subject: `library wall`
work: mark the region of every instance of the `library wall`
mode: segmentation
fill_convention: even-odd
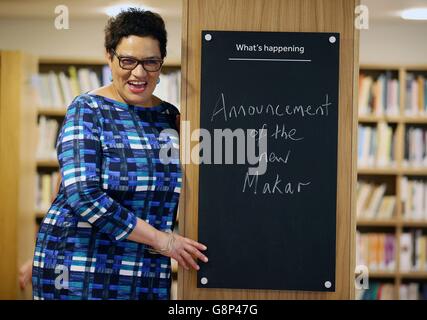
[[[426,39],[427,29],[427,24],[420,22],[413,22],[401,23],[370,20],[369,30],[361,30],[360,35],[360,65],[369,64],[412,65],[427,64],[427,43]]]
[[[2,18],[0,21],[0,49],[20,50],[29,53],[46,58],[50,57],[59,58],[88,59],[98,59],[103,58],[104,50],[103,42],[104,38],[103,30],[108,17],[104,19],[78,19],[70,18],[70,30],[57,30],[54,26],[53,19],[22,19]],[[179,64],[181,55],[181,19],[165,18],[166,28],[168,31],[168,36],[167,57],[165,62],[171,64]]]
[[[103,49],[103,39],[102,32],[106,19],[71,19],[70,30],[55,30],[52,19],[23,19],[1,18],[0,23],[0,36],[1,40],[0,49],[19,49],[39,56],[48,57],[54,52],[56,57],[70,57],[90,59],[102,57]],[[427,25],[420,23],[413,23],[399,24],[383,21],[370,20],[369,30],[360,30],[360,64],[392,64],[396,65],[409,64],[427,64],[427,43],[424,38],[427,33]],[[168,41],[168,61],[176,65],[181,57],[181,19],[166,19],[167,30],[169,34]],[[415,50],[407,50],[414,47],[419,49]],[[28,30],[34,30],[30,34]],[[82,34],[87,35],[82,38]],[[81,44],[76,47],[76,43]]]

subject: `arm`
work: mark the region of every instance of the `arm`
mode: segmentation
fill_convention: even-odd
[[[79,215],[81,219],[96,227],[98,231],[106,234],[112,239],[117,241],[126,239],[151,246],[166,256],[172,257],[188,270],[188,264],[197,270],[198,267],[194,260],[198,258],[207,262],[207,258],[199,251],[204,250],[204,246],[190,239],[175,235],[171,235],[156,229],[148,223],[137,217],[133,213],[110,197],[101,189],[101,160],[99,156],[101,152],[100,132],[101,128],[96,117],[94,109],[85,101],[80,98],[75,100],[68,110],[65,121],[58,139],[58,157],[65,195],[69,205],[73,208],[73,212]],[[174,243],[167,251],[163,250],[167,247],[170,237],[174,237]]]
[[[195,261],[195,259],[199,259],[205,262],[208,262],[208,258],[200,252],[207,249],[204,245],[188,238],[183,237],[177,234],[169,234],[156,229],[141,219],[137,218],[137,225],[127,239],[140,243],[145,243],[151,246],[156,250],[161,252],[164,255],[174,259],[187,270],[189,269],[189,265],[194,269],[199,270],[199,267]],[[167,245],[173,240],[171,246]]]
[[[101,188],[101,157],[99,156],[102,152],[101,147],[100,134],[101,128],[95,110],[84,97],[77,97],[69,107],[58,138],[57,148],[63,189],[67,203],[82,220],[97,228],[98,232],[104,233],[114,240],[124,240],[136,226],[136,216],[126,208],[106,194]]]

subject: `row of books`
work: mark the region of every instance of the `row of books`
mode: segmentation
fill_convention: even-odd
[[[37,145],[36,160],[56,160],[57,156],[56,149],[56,142],[58,133],[59,123],[56,119],[50,119],[45,116],[39,116],[39,122],[37,127],[38,133]]]
[[[394,234],[384,233],[362,233],[357,230],[356,237],[356,261],[357,265],[365,265],[372,272],[394,271],[396,267],[396,238]],[[423,234],[421,229],[415,229],[408,232],[403,232],[400,237],[400,246],[399,250],[400,260],[400,272],[427,272],[427,236]]]
[[[401,190],[402,212],[403,218],[407,220],[427,221],[427,180],[413,179],[404,176],[401,180]]]
[[[78,69],[74,66],[68,66],[68,73],[61,71],[57,73],[52,71],[45,73],[38,74],[33,77],[33,84],[36,90],[36,103],[39,107],[64,109],[69,105],[76,96],[82,93],[90,91],[101,86],[101,82],[104,86],[110,80],[104,78],[108,76],[108,66],[104,66],[102,71],[103,79],[99,78],[96,72],[88,68],[80,68]]]
[[[35,207],[37,211],[41,211],[46,212],[50,207],[55,197],[56,197],[58,184],[60,180],[60,175],[59,171],[51,173],[38,173],[36,176],[36,186],[37,184],[36,193],[36,202]]]
[[[38,74],[33,76],[32,82],[36,92],[35,99],[38,106],[44,108],[54,108],[63,109],[67,107],[77,95],[99,88],[101,85],[106,85],[110,83],[111,72],[108,66],[102,66],[101,77],[95,71],[88,68],[77,68],[74,66],[69,66],[67,72],[62,71],[58,72],[51,72]],[[154,94],[160,98],[173,104],[179,108],[180,101],[181,73],[179,70],[160,74],[160,81],[156,87]]]
[[[417,127],[411,126],[406,129],[405,136],[404,158],[403,165],[409,167],[423,167],[427,166],[427,128],[423,127]]]
[[[394,214],[396,203],[396,195],[385,195],[386,190],[387,186],[385,183],[380,184],[371,182],[362,181],[358,181],[357,184],[357,211],[356,209],[358,219],[379,219],[383,220],[392,218]]]
[[[419,115],[427,115],[427,99],[426,95],[427,89],[427,83],[426,79],[424,75],[417,75],[413,73],[408,72],[406,76],[406,83],[405,114],[410,116]]]
[[[163,100],[168,102],[176,106],[179,110],[180,103],[180,99],[181,77],[181,73],[178,69],[178,71],[174,71],[166,74],[160,74],[160,81],[157,85],[154,94]]]
[[[401,234],[400,241],[400,270],[403,272],[408,272],[419,271],[423,272],[427,271],[427,236],[423,234],[421,229],[414,229],[409,232],[405,232]]]
[[[396,299],[394,291],[394,284],[389,283],[373,282],[369,282],[369,288],[365,289],[356,289],[356,300],[392,300]]]
[[[392,300],[396,299],[394,292],[394,284],[389,283],[373,282],[369,282],[369,289],[360,289],[356,290],[356,299],[361,300]],[[418,283],[413,282],[409,283],[401,284],[399,288],[399,296],[400,300],[427,300],[427,283]]]
[[[386,72],[381,74],[375,79],[372,76],[361,73],[359,77],[359,98],[358,107],[359,115],[363,116],[364,115],[399,115],[399,80],[393,77],[392,72]]]
[[[427,283],[417,283],[414,282],[406,284],[401,284],[399,288],[399,293],[401,301],[402,300],[427,300]]]
[[[380,167],[387,166],[391,166],[395,164],[396,146],[396,131],[391,126],[381,120],[376,126],[371,126],[359,124],[358,129],[358,165],[361,167],[371,167],[375,166]]]
[[[362,233],[358,230],[356,233],[356,264],[367,266],[371,272],[374,271],[394,271],[396,267],[396,238],[394,234],[380,233]]]

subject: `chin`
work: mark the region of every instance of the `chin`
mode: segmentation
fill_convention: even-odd
[[[130,104],[143,105],[148,104],[151,100],[152,95],[148,95],[144,94],[143,96],[136,94],[131,94],[129,101],[130,101]]]

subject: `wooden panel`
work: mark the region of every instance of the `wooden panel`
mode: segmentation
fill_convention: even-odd
[[[0,219],[0,299],[12,299],[28,297],[29,291],[26,295],[18,289],[18,270],[21,264],[32,257],[34,246],[34,215],[33,211],[34,197],[34,157],[35,114],[29,102],[21,99],[28,94],[29,79],[26,75],[31,71],[30,65],[35,65],[33,61],[26,60],[23,54],[16,52],[1,52],[0,83],[0,193],[2,208]]]
[[[336,285],[336,293],[322,293],[287,291],[247,290],[207,289],[198,289],[196,283],[196,272],[179,269],[178,298],[183,299],[351,299],[354,295],[354,248],[355,220],[353,216],[354,208],[354,195],[356,176],[356,160],[351,157],[355,154],[357,121],[354,97],[357,93],[358,65],[358,34],[353,25],[355,0],[343,1],[336,0],[185,0],[183,8],[184,12],[182,63],[182,98],[181,102],[182,120],[190,120],[190,132],[199,127],[201,56],[201,30],[267,31],[310,32],[341,32],[339,102],[339,127],[337,199],[337,241],[336,254],[337,258]],[[183,164],[185,176],[180,207],[181,214],[180,231],[188,237],[197,239],[198,213],[198,166],[190,164]],[[181,150],[181,155],[188,154],[189,150]],[[181,139],[187,138],[181,134]]]
[[[36,57],[22,54],[21,73],[20,116],[20,123],[21,123],[19,144],[20,148],[19,162],[19,187],[18,208],[19,212],[18,221],[18,238],[19,250],[17,258],[18,260],[18,266],[20,266],[33,257],[34,251],[36,231],[34,210],[35,200],[36,178],[35,180],[36,160],[35,162],[37,139],[38,135],[36,122],[37,120],[35,101],[35,90],[31,83],[31,79],[33,75],[38,73],[38,62]],[[32,299],[32,288],[30,284],[24,292],[19,290],[18,298]]]
[[[17,106],[16,101],[20,94],[20,81],[19,76],[20,58],[9,52],[3,52],[1,55],[1,76],[0,83],[1,87],[0,106],[0,173],[1,178],[0,183],[0,192],[2,207],[2,213],[0,216],[0,252],[1,256],[0,273],[1,282],[0,287],[0,299],[14,299],[17,294],[17,287],[16,283],[18,266],[16,256],[18,251],[17,234],[18,222],[16,218],[18,210],[18,204],[16,200],[16,196],[19,191],[18,181],[16,178],[19,174],[19,169],[16,162],[19,157],[19,132],[20,128],[19,124],[19,109],[12,109]]]

